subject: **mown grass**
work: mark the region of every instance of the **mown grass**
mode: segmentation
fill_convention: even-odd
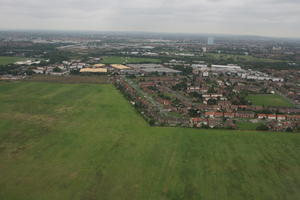
[[[237,124],[239,130],[256,130],[259,126],[263,124],[264,123],[255,123],[244,121],[238,121]]]
[[[105,56],[107,57],[103,57],[102,63],[107,64],[126,64],[143,63],[159,63],[162,62],[158,59],[152,58],[146,58],[134,57],[130,57],[112,56]]]
[[[168,200],[183,199],[205,199],[240,200],[253,199],[257,200],[300,199],[300,135],[294,134],[249,131],[205,130],[177,128],[150,127],[112,85],[82,84],[69,84],[18,82],[9,83],[1,82],[0,88],[0,199],[10,200],[14,199],[31,200],[102,199],[129,199],[164,199]]]
[[[294,105],[282,97],[276,94],[253,94],[255,95],[250,95],[245,98],[251,102],[252,102],[252,104],[260,106],[282,106],[291,107]]]
[[[27,58],[19,57],[4,56],[0,56],[0,65],[3,65],[12,64],[18,61],[22,61],[26,59]]]
[[[233,62],[258,62],[273,63],[277,63],[284,62],[286,61],[272,59],[264,58],[260,58],[251,56],[243,55],[238,55],[224,54],[210,53],[206,53],[205,56],[212,59],[223,60],[231,60]]]

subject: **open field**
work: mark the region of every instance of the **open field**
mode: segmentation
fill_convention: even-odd
[[[253,103],[253,105],[264,106],[284,106],[291,107],[294,105],[282,97],[278,95],[274,94],[254,94],[256,95],[251,95],[247,96],[247,100]]]
[[[26,59],[27,58],[20,57],[16,57],[4,56],[0,56],[0,65],[12,64],[18,61],[22,61]]]
[[[284,62],[286,61],[270,59],[266,58],[259,58],[251,56],[241,55],[222,54],[212,53],[208,53],[204,55],[206,56],[206,57],[217,60],[232,60],[232,62],[258,62],[273,63]]]
[[[264,123],[254,123],[246,121],[238,121],[237,124],[239,130],[256,130],[257,128],[258,127]]]
[[[48,75],[49,76],[43,75],[34,75],[26,78],[25,80],[31,81],[44,82],[64,83],[98,83],[103,84],[110,83],[109,77],[104,75],[89,75],[85,76],[79,75],[58,76],[54,76]]]
[[[111,56],[107,56],[103,58],[102,63],[107,64],[126,64],[143,63],[159,63],[162,62],[158,59],[153,58],[149,58],[131,57],[127,57]]]
[[[30,200],[75,200],[104,199],[140,200],[144,199],[155,200],[195,199],[199,200],[277,200],[281,199],[294,200],[300,198],[300,134],[247,131],[205,130],[174,128],[150,127],[112,85],[40,83],[34,82],[0,82],[0,199],[9,200],[15,199]]]

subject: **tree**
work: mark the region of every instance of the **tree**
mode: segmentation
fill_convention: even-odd
[[[290,127],[289,126],[286,130],[286,132],[293,132],[293,129]]]
[[[72,69],[71,71],[70,69],[70,74],[75,75],[76,75],[80,74],[80,70],[76,69]]]
[[[25,71],[26,75],[33,75],[35,73],[30,69],[28,69]]]
[[[255,129],[258,130],[265,131],[269,130],[268,126],[267,126],[264,124],[260,125]]]
[[[155,86],[148,86],[147,88],[154,91],[158,91],[157,87]]]
[[[209,99],[207,102],[208,105],[216,105],[217,104],[217,100],[215,99]]]
[[[202,94],[196,92],[192,92],[190,93],[189,94],[189,95],[195,98],[202,99]]]
[[[48,64],[48,62],[47,62],[43,60],[42,60],[39,65],[40,66],[47,66]]]
[[[174,90],[186,90],[187,88],[187,84],[184,82],[180,82],[182,83],[179,83],[172,87]]]
[[[59,67],[55,67],[53,70],[53,72],[62,72],[62,71]]]
[[[188,75],[192,74],[193,70],[193,68],[188,66],[176,66],[172,67],[176,70],[183,72],[182,73],[182,75]]]
[[[155,125],[155,120],[154,119],[150,119],[149,122],[150,127],[151,126]]]
[[[208,93],[216,93],[216,91],[213,85],[212,88],[211,86],[208,90]]]
[[[189,116],[192,117],[199,117],[200,115],[200,111],[197,109],[191,109],[187,110],[189,111]]]

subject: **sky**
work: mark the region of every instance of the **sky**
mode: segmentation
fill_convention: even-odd
[[[181,33],[198,33],[252,35],[283,37],[293,37],[300,38],[300,0],[0,0],[0,30],[59,30],[126,31]]]

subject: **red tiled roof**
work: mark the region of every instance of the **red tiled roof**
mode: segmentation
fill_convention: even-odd
[[[269,115],[265,114],[258,114],[258,117],[267,117]]]
[[[277,118],[286,118],[288,116],[284,115],[277,115]]]

